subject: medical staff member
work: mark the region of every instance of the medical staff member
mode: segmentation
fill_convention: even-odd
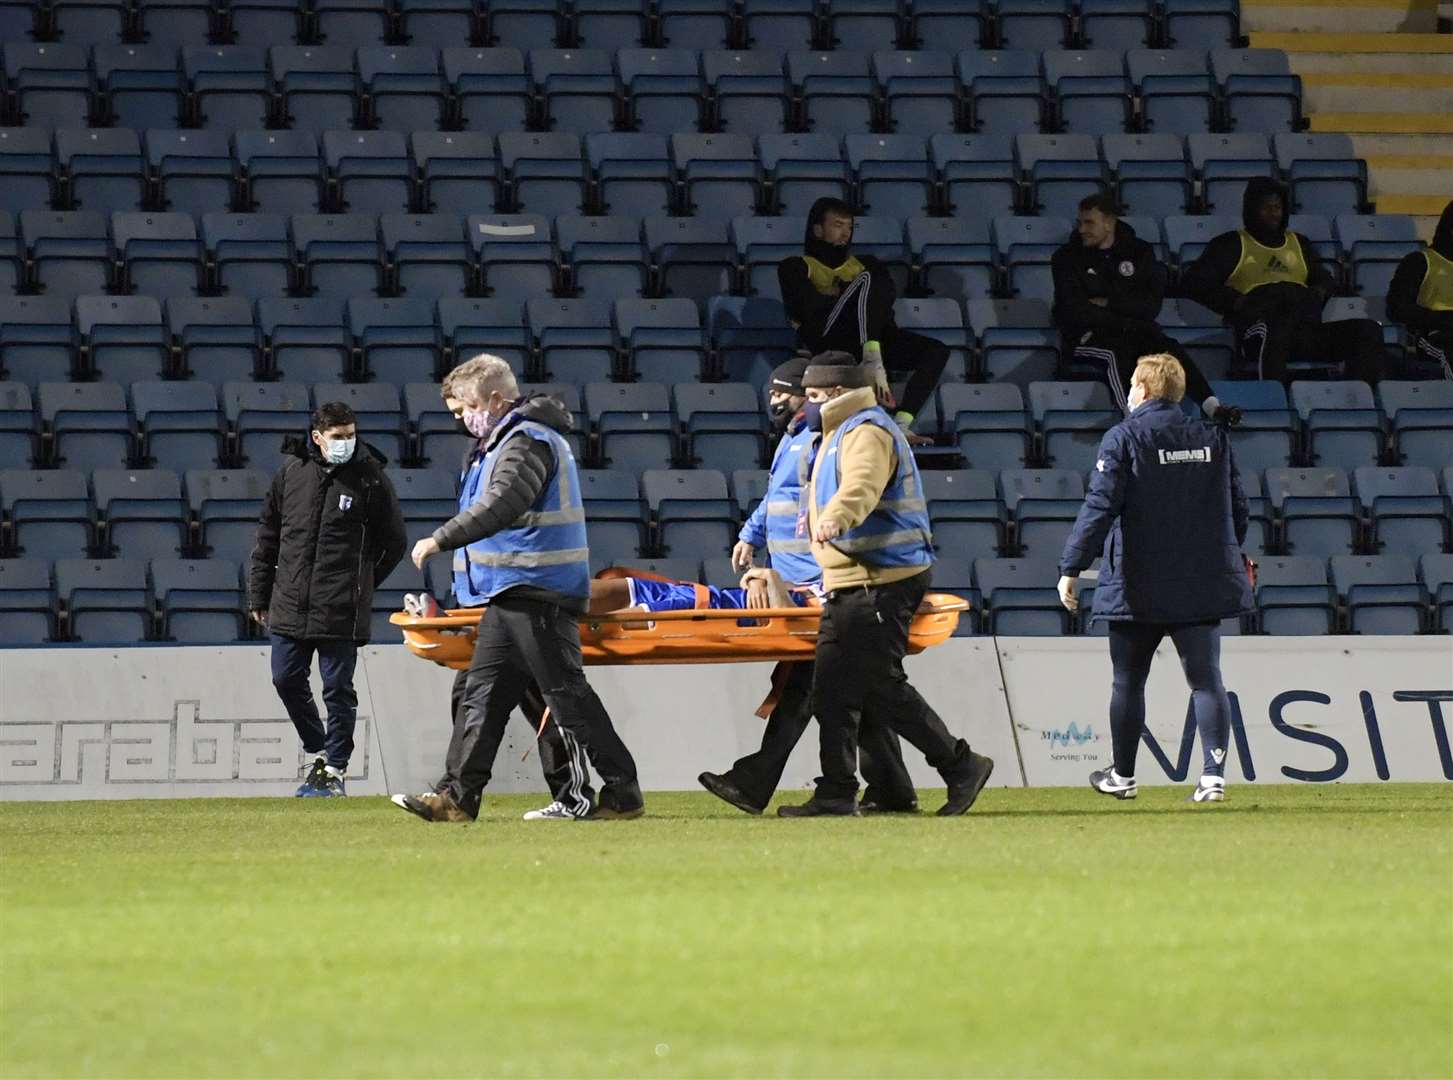
[[[583,673],[578,618],[586,612],[591,587],[584,513],[575,459],[563,433],[570,429],[570,414],[559,401],[539,394],[521,398],[515,377],[504,360],[491,356],[472,385],[456,385],[455,393],[465,405],[465,426],[483,442],[483,452],[473,460],[460,492],[460,513],[413,546],[412,559],[420,567],[438,551],[457,550],[454,581],[455,597],[466,606],[488,605],[480,621],[464,694],[464,725],[451,747],[445,790],[397,799],[400,806],[430,821],[473,821],[508,719],[533,678],[553,715],[580,741],[604,784],[590,818],[633,818],[645,812],[634,760]]]
[[[856,815],[857,759],[860,719],[869,710],[918,749],[945,780],[948,791],[940,816],[962,814],[970,808],[992,772],[993,760],[973,752],[964,740],[956,738],[908,680],[901,664],[907,650],[909,625],[927,591],[934,556],[927,508],[913,455],[900,427],[878,401],[875,372],[847,353],[829,352],[816,356],[804,374],[807,425],[822,432],[822,442],[812,466],[806,501],[812,554],[822,569],[826,598],[819,631],[812,693],[819,723],[821,771],[814,794],[806,803],[778,808],[780,816]]]
[[[1123,800],[1136,797],[1135,763],[1145,716],[1144,688],[1157,645],[1169,635],[1180,655],[1203,748],[1203,773],[1190,799],[1196,802],[1222,801],[1231,706],[1220,673],[1220,622],[1252,610],[1251,585],[1241,546],[1247,533],[1248,509],[1228,437],[1220,427],[1183,413],[1180,404],[1185,392],[1184,370],[1172,355],[1158,354],[1142,357],[1132,375],[1128,416],[1104,435],[1087,495],[1061,557],[1059,591],[1063,605],[1072,612],[1078,608],[1078,576],[1101,557],[1092,618],[1107,620],[1114,673],[1109,714],[1114,758],[1111,768],[1090,773],[1093,789]]]

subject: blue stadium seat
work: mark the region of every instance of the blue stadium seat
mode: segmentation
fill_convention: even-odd
[[[950,300],[957,306],[970,299],[989,297],[993,292],[995,274],[994,253],[987,227],[981,222],[956,218],[914,218],[907,222],[908,243],[914,263],[921,268],[920,286],[937,297]]]
[[[604,300],[537,298],[526,303],[527,320],[542,366],[540,373],[544,378],[581,385],[600,383],[617,375],[610,305]]]
[[[787,72],[792,94],[801,104],[800,124],[807,129],[831,134],[868,133],[878,126],[878,89],[870,73],[868,55],[851,52],[792,51],[787,54]]]
[[[458,471],[451,466],[458,464],[456,460],[447,462],[440,461],[434,468],[390,469],[390,477],[396,491],[407,532],[411,535],[430,532],[442,522],[454,516],[458,510]],[[424,391],[433,390],[432,398],[435,405],[440,405],[437,388],[424,384],[414,384]]]
[[[90,123],[93,97],[92,78],[87,50],[81,45],[4,41],[3,46],[5,80],[10,92],[10,114],[16,117],[22,126],[54,128],[84,128]]]
[[[461,462],[465,454],[471,450],[475,441],[445,408],[436,382],[407,383],[403,389],[407,421],[417,434],[416,460],[426,467],[411,469],[395,476],[396,485],[403,499],[404,489],[399,476],[439,476],[447,481],[447,497],[453,500]],[[431,528],[438,525],[440,519],[435,519]],[[405,516],[409,517],[409,508],[405,506]]]
[[[1048,302],[1035,299],[979,299],[967,301],[966,309],[968,318],[980,341],[984,377],[993,382],[1008,381],[1023,390],[1034,380],[1054,379],[1059,363],[1059,335],[1053,324]]]
[[[980,558],[973,561],[975,583],[985,602],[986,611],[982,613],[984,631],[1006,636],[1056,636],[1070,632],[1070,621],[1059,601],[1057,589],[1058,573],[1056,554],[1042,558]]]
[[[384,45],[392,32],[392,5],[386,0],[312,0],[314,30],[328,46],[355,48]]]
[[[0,4],[0,41],[12,41],[32,40],[45,33],[45,10],[32,0],[3,0]]]
[[[902,24],[900,6],[896,0],[828,0],[825,6],[825,21],[828,40],[833,48],[869,52],[897,48],[906,28]]]
[[[36,427],[31,393],[28,386],[23,382],[0,381],[0,461],[11,463],[32,463],[36,457],[38,445],[38,431]]]
[[[1378,384],[1377,397],[1390,422],[1394,446],[1394,458],[1406,464],[1440,468],[1453,460],[1453,384],[1445,380],[1417,381],[1390,380]]]
[[[169,469],[96,469],[92,476],[92,489],[105,550],[114,556],[131,559],[175,558],[188,546],[188,508],[183,500],[179,475]]]
[[[1420,249],[1414,220],[1409,216],[1388,214],[1366,215],[1342,214],[1336,216],[1336,232],[1340,245],[1347,255],[1351,270],[1351,285],[1366,297],[1378,297],[1387,295],[1393,274],[1403,257]]]
[[[0,645],[32,645],[55,639],[55,606],[51,585],[51,564],[47,558],[15,559],[0,559],[0,613]]]
[[[154,39],[151,44],[99,45],[92,52],[101,111],[110,124],[123,128],[142,129],[165,129],[179,127],[187,119],[184,82],[178,63],[176,44],[158,44]]]
[[[827,134],[769,134],[758,137],[758,154],[763,180],[769,185],[775,213],[792,216],[805,216],[816,199],[825,195],[851,202],[851,177],[843,160],[839,136]]]
[[[234,140],[235,155],[244,176],[247,203],[252,209],[270,214],[314,213],[320,208],[324,181],[316,138],[311,131],[238,131]]]
[[[1010,520],[1014,521],[1015,545],[1022,556],[1057,563],[1084,498],[1083,472],[1076,469],[1055,468],[1051,469],[1003,469],[999,475],[1000,494]]]
[[[1114,178],[1117,202],[1128,214],[1141,215],[1157,220],[1170,215],[1185,215],[1192,207],[1194,181],[1190,167],[1185,159],[1181,136],[1173,134],[1106,134],[1100,142],[1104,160]]]
[[[874,257],[883,265],[893,279],[900,296],[907,292],[911,265],[911,259],[904,233],[903,221],[895,217],[869,216],[860,216],[855,219],[852,237],[852,249],[857,253]]]
[[[133,644],[151,639],[152,608],[144,561],[129,559],[58,559],[54,568],[56,593],[69,629],[69,640],[95,644]]]
[[[591,424],[598,436],[600,457],[611,467],[641,473],[648,469],[668,469],[675,456],[668,390],[664,385],[655,383],[622,383],[592,382],[585,387],[584,400]]]
[[[1010,289],[1017,297],[1053,302],[1053,288],[1050,270],[1050,259],[1054,251],[1066,241],[1073,227],[1071,217],[1002,217],[994,219],[992,231],[1001,264],[1005,268]]]
[[[1042,59],[1046,85],[1050,88],[1060,130],[1095,135],[1124,132],[1130,127],[1134,110],[1132,87],[1126,76],[1122,55],[1117,51],[1048,49]]]
[[[112,215],[111,235],[114,249],[120,264],[120,285],[125,291],[157,296],[193,297],[205,284],[202,246],[197,235],[195,220],[189,213],[118,212]]]
[[[353,342],[347,327],[344,310],[345,302],[334,296],[304,299],[266,298],[258,301],[256,309],[257,323],[270,361],[267,376],[297,383],[334,381],[351,376]]]
[[[639,557],[646,544],[645,520],[636,473],[619,469],[582,469],[579,473],[582,501],[586,512],[589,544],[593,559],[602,560],[607,565]]]
[[[396,131],[325,131],[322,144],[328,182],[332,188],[332,204],[354,214],[408,213],[413,207],[413,166],[409,156],[404,136]]]
[[[1160,0],[1161,16],[1167,43],[1172,46],[1231,47],[1240,37],[1239,0]]]
[[[513,201],[519,212],[552,216],[583,213],[586,204],[586,167],[582,158],[579,135],[567,133],[522,133],[502,133],[498,139],[500,162],[510,179]]]
[[[465,131],[482,132],[526,129],[532,118],[532,90],[525,68],[524,54],[516,47],[490,48],[468,48],[457,47],[443,49],[442,56],[445,81],[453,90],[458,111],[457,120]]]
[[[1147,131],[1185,136],[1212,131],[1216,121],[1216,103],[1218,89],[1204,49],[1137,49],[1126,53],[1126,69],[1141,102],[1141,123]]]
[[[294,214],[290,220],[290,231],[301,276],[301,291],[307,294],[340,299],[361,295],[377,295],[383,282],[384,268],[378,245],[378,221],[372,214]]]
[[[342,402],[350,407],[356,416],[358,437],[382,453],[390,464],[396,465],[408,459],[405,424],[398,383],[317,383],[312,387],[313,409],[317,408],[328,402]]]
[[[709,335],[720,369],[717,374],[729,380],[745,382],[755,386],[763,385],[772,369],[787,359],[794,349],[796,335],[779,300],[756,297],[715,296],[711,298],[708,307]]]
[[[617,53],[617,66],[625,97],[628,123],[634,130],[666,136],[676,132],[698,130],[706,121],[707,97],[695,52],[685,49],[637,49],[625,48]]]
[[[94,522],[85,472],[73,469],[27,469],[0,469],[0,514],[9,522],[9,545],[12,553],[47,559],[86,556],[95,543]]]
[[[287,459],[280,446],[287,437],[305,438],[311,410],[308,391],[304,384],[293,382],[245,383],[232,382],[223,384],[222,397],[226,418],[237,434],[237,445],[240,458],[250,469],[261,469],[271,474]]]
[[[949,360],[942,377],[944,382],[951,383],[974,374],[974,345],[972,332],[964,323],[962,307],[958,299],[948,297],[930,298],[905,297],[895,302],[894,311],[897,324],[901,329],[933,337],[942,342],[949,350]],[[938,434],[924,430],[925,434]]]
[[[487,7],[490,31],[495,39],[508,42],[522,49],[548,48],[555,45],[561,30],[562,14],[556,0],[491,0]]]
[[[695,217],[725,219],[754,214],[762,201],[756,153],[750,137],[740,134],[704,134],[678,133],[671,136],[671,148],[673,164],[681,180],[685,208]]]
[[[706,556],[725,555],[736,540],[736,521],[724,474],[712,469],[647,469],[642,474],[642,494],[653,519],[659,548],[665,555],[688,556],[696,560]]]
[[[557,241],[571,290],[576,296],[608,302],[617,297],[640,297],[648,288],[649,258],[642,245],[640,218],[624,216],[602,217],[562,216],[556,220]]]
[[[1450,522],[1444,498],[1438,489],[1437,477],[1431,468],[1420,466],[1393,467],[1361,466],[1353,472],[1353,484],[1361,509],[1369,550],[1415,558],[1423,552],[1447,549],[1450,538]]]
[[[415,132],[411,137],[413,157],[419,178],[419,202],[427,211],[467,216],[486,204],[493,208],[501,207],[503,180],[495,154],[493,136],[471,132]],[[482,198],[482,189],[488,192],[487,198]]]
[[[1242,470],[1257,470],[1284,467],[1290,464],[1295,453],[1296,421],[1290,409],[1285,389],[1279,382],[1214,380],[1211,384],[1213,392],[1223,404],[1243,409],[1243,419],[1240,425],[1230,430],[1229,434],[1233,451]]]
[[[1108,388],[1098,381],[1059,382],[1031,382],[1028,396],[1031,414],[1041,434],[1043,456],[1050,465],[1086,473],[1095,467],[1099,445],[1105,432],[1122,419],[1122,414],[1111,399]]]
[[[302,39],[308,14],[306,6],[296,0],[230,0],[226,8],[227,32],[241,43],[267,46],[283,42],[295,42]]]
[[[409,46],[377,46],[358,48],[355,59],[359,82],[367,96],[369,124],[389,132],[399,133],[440,128],[448,120],[447,85],[439,67],[439,53],[433,48]]]
[[[1335,598],[1327,579],[1326,561],[1324,557],[1296,557],[1274,556],[1259,560],[1256,591],[1259,631],[1266,634],[1281,635],[1322,635],[1333,632],[1335,624]]]
[[[512,299],[520,304],[533,297],[544,297],[555,291],[555,246],[549,219],[537,214],[471,214],[468,221],[469,239],[478,261],[478,282],[494,299]]]
[[[598,49],[618,49],[638,46],[648,39],[651,32],[648,9],[633,0],[573,0],[571,7],[573,26],[573,36],[581,45]]]
[[[884,119],[887,129],[900,134],[914,134],[926,137],[957,130],[966,120],[961,114],[953,52],[947,51],[923,51],[919,52],[875,52],[872,58],[872,70],[884,108]],[[935,40],[934,45],[941,50],[947,48]]]
[[[997,7],[999,44],[1010,49],[1042,51],[1068,47],[1072,42],[1072,5],[1070,0],[999,0]]]
[[[957,220],[986,226],[997,217],[1015,214],[1017,208],[1019,187],[1011,138],[1007,135],[985,134],[964,135],[941,132],[932,136],[930,142],[934,163],[942,182],[947,211]]]
[[[703,311],[712,297],[731,292],[734,284],[736,261],[735,250],[728,237],[728,221],[717,219],[652,217],[645,220],[646,243],[657,271],[657,290],[663,297],[679,297],[693,300]]]
[[[389,276],[389,291],[420,298],[461,297],[470,293],[475,285],[472,253],[465,236],[463,220],[452,214],[408,215],[402,214],[383,214],[380,219],[380,236]]]
[[[806,217],[787,216],[783,217],[739,217],[732,222],[730,232],[737,254],[737,262],[745,270],[747,290],[750,294],[781,299],[777,271],[781,260],[802,254]]]
[[[856,182],[859,205],[866,214],[904,218],[925,216],[934,211],[935,171],[928,156],[926,140],[917,135],[848,134],[844,140],[846,156]]]
[[[731,46],[734,35],[734,6],[726,7],[711,0],[657,0],[656,6],[660,36],[663,43],[670,48],[695,51],[726,48]]]
[[[1371,389],[1367,383],[1359,381],[1322,382],[1297,380],[1290,384],[1290,402],[1304,425],[1308,460],[1317,465],[1339,468],[1349,473],[1362,466],[1375,464],[1382,458],[1385,436],[1381,413],[1376,406]]]
[[[154,297],[132,296],[89,296],[76,298],[75,321],[87,372],[96,377],[123,384],[133,381],[166,377],[172,374],[170,337],[164,325],[160,304]]]
[[[0,210],[0,295],[13,296],[24,286],[26,274],[15,219],[9,211]]]
[[[742,21],[747,47],[784,52],[814,48],[818,34],[818,12],[815,0],[742,0]]]
[[[718,470],[725,474],[737,468],[759,464],[766,453],[767,431],[756,388],[744,383],[708,383],[687,382],[673,386],[675,412],[681,426],[683,455],[699,468]]]
[[[776,52],[708,49],[702,53],[701,66],[704,79],[711,95],[713,117],[716,128],[732,134],[752,136],[787,130],[790,120],[791,97],[780,54]]]
[[[1004,469],[1021,469],[1027,466],[1032,455],[1033,437],[1020,387],[1011,382],[946,384],[939,387],[939,409],[945,432],[951,435],[969,466],[995,476]]]
[[[1004,549],[1006,525],[993,474],[978,468],[953,470],[929,470],[922,473],[923,493],[928,502],[935,548],[942,555],[969,562],[977,558],[993,558]],[[941,585],[935,565],[934,587]]]
[[[207,213],[202,219],[203,245],[214,271],[214,284],[228,295],[246,299],[286,296],[292,284],[293,265],[286,217],[276,214]]]
[[[198,220],[220,207],[229,208],[238,204],[240,197],[240,178],[232,158],[229,135],[223,132],[184,130],[177,131],[151,129],[144,133],[148,168],[155,179],[159,204],[172,211],[188,214]]]
[[[1173,215],[1164,219],[1163,228],[1166,248],[1174,264],[1184,268],[1196,259],[1212,239],[1224,232],[1235,231],[1241,227],[1240,216],[1220,215],[1182,216]]]
[[[270,474],[258,469],[207,470],[189,468],[184,475],[184,483],[191,512],[199,524],[199,542],[202,550],[211,556],[241,562],[248,560],[254,544],[262,503],[270,484]]]
[[[626,356],[627,374],[639,380],[670,383],[699,378],[705,371],[705,342],[699,310],[692,301],[685,299],[643,299],[623,298],[615,301],[613,318],[616,339]]]
[[[435,317],[435,302],[422,297],[378,299],[355,297],[346,301],[347,325],[362,363],[359,374],[378,381],[396,392],[399,385],[432,377],[442,366],[442,341]],[[397,446],[390,456],[396,462],[402,455],[402,446]]]
[[[15,297],[0,296],[0,360],[5,378],[23,383],[33,390],[40,382],[61,380],[80,373],[80,359],[73,338],[70,300],[64,297],[21,296]]]
[[[58,193],[56,187],[56,171],[52,153],[51,132],[37,127],[0,128],[0,210],[15,213],[51,205]]]
[[[1350,136],[1325,133],[1291,133],[1283,131],[1273,135],[1273,147],[1279,169],[1288,182],[1293,210],[1331,216],[1360,213],[1365,209],[1368,181],[1366,164],[1357,154]]]
[[[628,212],[642,217],[669,214],[674,206],[674,179],[669,147],[665,136],[659,134],[600,131],[585,135],[585,150],[595,187],[595,196],[598,208],[606,212]]]
[[[1087,48],[1112,49],[1122,52],[1148,46],[1152,41],[1158,6],[1149,0],[1080,0],[1079,7],[1080,34]]]
[[[1213,49],[1211,53],[1212,71],[1222,89],[1226,123],[1232,131],[1273,133],[1298,131],[1302,125],[1301,95],[1302,89],[1300,77],[1292,74],[1286,54],[1276,49]]]
[[[363,119],[362,106],[356,83],[353,49],[346,47],[278,45],[269,50],[270,72],[277,90],[280,110],[289,127],[312,133],[350,128]]]
[[[247,635],[245,604],[237,562],[227,559],[159,559],[152,560],[150,567],[153,589],[161,620],[161,638],[184,644],[220,644],[244,639]]]
[[[1238,462],[1238,475],[1248,503],[1249,518],[1246,538],[1242,545],[1243,552],[1258,559],[1274,550],[1274,515],[1264,494],[1259,471],[1240,468]]]
[[[504,358],[518,377],[525,377],[533,355],[533,341],[525,323],[524,301],[514,296],[501,299],[441,299],[437,304],[438,321],[451,355],[461,361],[479,352],[487,352]],[[443,371],[436,370],[436,376],[442,376]]]
[[[1222,220],[1239,221],[1242,197],[1246,180],[1252,177],[1275,177],[1278,170],[1265,134],[1250,133],[1230,134],[1188,134],[1187,147],[1193,169],[1202,180],[1202,200],[1209,213],[1221,215]]]
[[[1353,553],[1357,545],[1359,528],[1359,515],[1350,493],[1347,474],[1339,469],[1268,468],[1264,473],[1266,494],[1281,520],[1284,547],[1293,555],[1307,555],[1324,558],[1334,555]]]
[[[909,7],[909,38],[919,49],[927,47],[941,49],[955,53],[965,50],[976,50],[991,46],[994,32],[992,5],[978,0],[918,0]]]
[[[220,131],[236,131],[265,128],[271,118],[272,88],[266,50],[261,47],[244,45],[198,46],[182,48],[182,64],[190,99],[193,125]]]
[[[44,288],[48,296],[69,298],[88,293],[104,293],[110,285],[112,260],[105,216],[96,212],[56,212],[38,209],[22,210],[20,217],[20,234],[30,262],[35,281]]]
[[[1088,135],[1054,135],[1021,134],[1015,138],[1016,157],[1022,176],[1030,186],[1031,200],[1039,213],[1067,218],[1075,217],[1079,200],[1093,190],[1107,191],[1108,186],[1094,138]]]
[[[72,469],[87,471],[97,468],[125,466],[133,457],[132,424],[127,408],[124,389],[118,383],[42,383],[38,388],[37,402],[44,431],[51,435],[53,451],[57,461]]]
[[[764,469],[744,469],[740,468],[732,471],[730,484],[739,519],[746,520],[766,496],[770,482],[770,473]]]
[[[223,436],[224,428],[218,402],[216,387],[212,381],[191,380],[138,381],[131,386],[131,405],[144,458],[162,467],[180,471],[201,466],[216,468],[221,462],[224,450]]]
[[[1453,632],[1453,554],[1425,553],[1419,559],[1420,578],[1430,599],[1432,619],[1429,629],[1442,633]]]
[[[537,49],[530,51],[528,65],[542,109],[542,125],[555,130],[583,135],[588,132],[613,130],[620,116],[620,99],[611,55],[603,49],[587,48]]]
[[[1334,556],[1330,561],[1333,584],[1347,613],[1346,629],[1352,633],[1369,634],[1417,634],[1423,631],[1426,599],[1414,557],[1405,555]]]
[[[397,15],[400,37],[418,46],[427,46],[442,50],[458,47],[463,41],[476,46],[485,40],[485,12],[471,0],[398,0]]]
[[[956,64],[959,81],[969,100],[971,130],[980,133],[1008,137],[1020,132],[1039,130],[1044,117],[1045,95],[1038,52],[1025,49],[998,49],[981,51],[976,49],[957,53]]]

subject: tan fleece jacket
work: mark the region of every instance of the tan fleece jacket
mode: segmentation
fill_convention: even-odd
[[[864,522],[876,506],[896,471],[897,461],[892,435],[873,424],[862,424],[844,436],[836,455],[816,454],[808,495],[809,527],[814,532],[819,519],[837,521],[843,534]],[[879,568],[859,561],[830,544],[813,543],[810,550],[823,570],[825,590],[887,584],[923,573],[928,567]],[[851,416],[877,404],[873,388],[853,389],[823,405],[823,436],[821,446],[825,447],[838,427]],[[820,515],[816,508],[815,487],[822,468],[837,468],[840,474],[837,490]]]

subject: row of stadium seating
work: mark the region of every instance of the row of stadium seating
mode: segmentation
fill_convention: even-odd
[[[232,47],[99,46],[92,53],[76,46],[10,44],[4,46],[5,100],[0,117],[54,127],[120,126],[225,130],[259,128],[490,131],[705,131],[756,134],[789,131],[918,133],[1021,130],[1111,132],[1295,131],[1301,126],[1302,85],[1278,49],[1066,49],[947,52],[736,52],[547,50],[387,47],[358,49],[296,46]]]
[[[90,475],[74,470],[0,470],[0,553],[11,556],[159,558],[180,555],[246,559],[270,474],[260,470],[102,469]],[[1254,555],[1418,554],[1449,550],[1453,465],[1444,465],[1441,479],[1428,467],[1361,466],[1350,475],[1338,468],[1241,470],[1253,522],[1244,548]],[[581,470],[592,557],[606,562],[650,556],[727,555],[739,526],[766,492],[766,473],[756,469],[647,469],[639,473],[622,468]],[[958,558],[999,555],[1052,559],[1059,556],[1084,497],[1086,473],[1070,468],[929,470],[921,474],[940,555]],[[457,467],[441,462],[437,468],[390,471],[412,530],[429,530],[454,513]]]
[[[151,560],[0,559],[0,646],[57,642],[106,643],[174,642],[193,645],[255,639],[263,633],[246,622],[239,562],[228,559],[190,560],[159,558]],[[1260,562],[1255,614],[1223,622],[1223,632],[1287,635],[1436,633],[1453,631],[1453,554],[1429,553],[1417,559],[1403,555],[1265,558]],[[1007,635],[1103,634],[1105,626],[1089,622],[1094,586],[1087,580],[1079,614],[1069,616],[1058,604],[1055,561],[1041,559],[943,558],[933,566],[933,588],[965,597],[973,607],[961,617],[957,637],[983,632]],[[451,589],[447,560],[435,559],[424,574],[405,561],[373,594],[371,636],[378,643],[397,640],[387,616],[401,609],[403,594],[427,589],[444,598]],[[678,579],[732,588],[739,578],[726,558],[622,561],[613,565],[635,566]]]
[[[142,42],[172,46],[235,43],[269,45],[287,40],[307,45],[360,46],[380,45],[485,46],[503,40],[522,49],[664,47],[703,49],[913,49],[927,43],[957,49],[1006,44],[1031,48],[1070,42],[1111,48],[1196,42],[1230,45],[1239,39],[1239,12],[1236,0],[734,0],[388,0],[3,0],[0,4],[0,26],[5,38],[85,43]]]

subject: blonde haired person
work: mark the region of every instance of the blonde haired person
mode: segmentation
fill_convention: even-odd
[[[1101,557],[1091,618],[1107,621],[1114,678],[1109,710],[1114,760],[1112,767],[1089,774],[1093,789],[1123,800],[1136,797],[1135,762],[1145,715],[1144,687],[1157,646],[1167,635],[1174,641],[1192,694],[1192,705],[1204,752],[1203,774],[1191,798],[1197,802],[1222,801],[1231,707],[1219,671],[1220,622],[1251,610],[1250,580],[1240,547],[1246,536],[1248,509],[1228,437],[1222,428],[1186,414],[1180,403],[1185,393],[1185,373],[1174,356],[1156,353],[1140,359],[1132,375],[1128,416],[1104,435],[1088,491],[1060,561],[1059,597],[1069,612],[1078,609],[1078,576]]]

